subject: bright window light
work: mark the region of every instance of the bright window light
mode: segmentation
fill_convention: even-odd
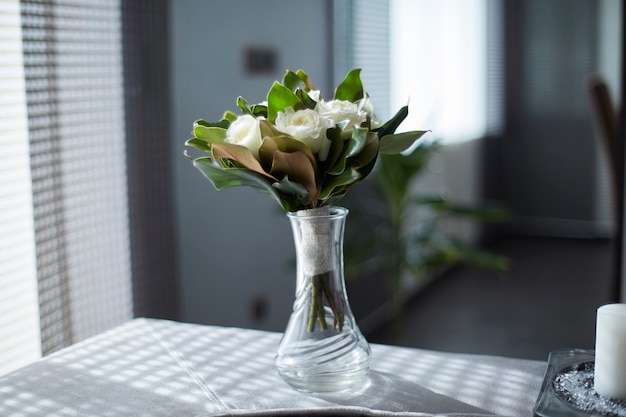
[[[485,135],[487,128],[487,0],[390,0],[391,60],[391,108],[397,108],[409,102],[409,116],[402,125],[404,129],[428,129],[444,144],[455,143],[477,139]]]

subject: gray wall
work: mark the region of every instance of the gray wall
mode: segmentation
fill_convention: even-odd
[[[235,188],[218,192],[183,156],[184,142],[189,136],[193,121],[197,119],[218,120],[226,109],[236,111],[236,98],[241,95],[251,102],[263,101],[272,81],[282,78],[285,69],[306,69],[318,88],[329,95],[329,67],[327,1],[282,0],[246,1],[171,0],[171,50],[173,128],[172,150],[175,160],[175,177],[180,264],[182,321],[248,327],[282,331],[288,318],[295,290],[295,271],[288,265],[294,254],[290,225],[280,207],[271,199],[249,188]],[[276,72],[262,76],[245,74],[243,52],[247,47],[255,45],[276,48],[278,58]],[[254,319],[253,306],[258,300],[267,307],[267,312],[259,319]]]

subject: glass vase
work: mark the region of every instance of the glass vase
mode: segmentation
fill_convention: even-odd
[[[279,373],[286,382],[300,390],[314,392],[334,392],[354,387],[363,381],[368,371],[371,353],[368,343],[359,330],[350,308],[345,287],[343,263],[343,233],[348,210],[340,207],[322,207],[288,214],[293,231],[297,262],[297,279],[295,300],[292,313],[278,348],[275,362]]]

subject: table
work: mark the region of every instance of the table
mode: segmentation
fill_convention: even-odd
[[[258,416],[292,415],[413,416],[448,415],[470,416],[493,415],[521,417],[532,416],[532,409],[540,390],[546,367],[545,362],[481,355],[457,354],[373,344],[372,369],[365,384],[355,392],[318,395],[308,395],[294,390],[279,377],[273,365],[273,359],[281,334],[254,330],[200,325],[150,319],[135,319],[116,328],[62,350],[39,361],[0,378],[0,417],[63,416],[151,416],[184,417],[253,415]]]

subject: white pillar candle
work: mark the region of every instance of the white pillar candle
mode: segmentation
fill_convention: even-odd
[[[610,304],[599,307],[597,311],[595,358],[595,364],[594,387],[597,393],[605,397],[616,399],[626,400],[626,304]]]

